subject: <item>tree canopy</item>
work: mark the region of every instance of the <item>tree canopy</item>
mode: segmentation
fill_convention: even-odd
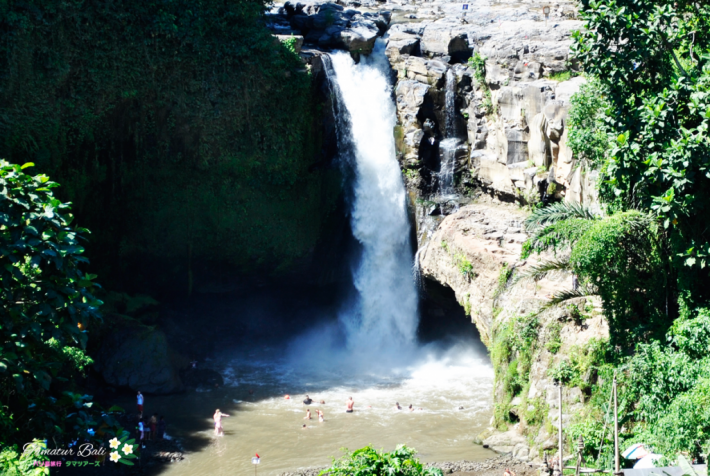
[[[600,193],[610,212],[635,208],[655,211],[668,238],[669,254],[675,268],[679,270],[680,288],[691,290],[694,301],[701,302],[710,298],[708,275],[710,260],[710,173],[710,95],[710,6],[705,2],[665,0],[583,0],[580,15],[586,22],[586,28],[576,33],[573,52],[586,72],[596,78],[609,107],[604,123],[611,149],[602,165]]]
[[[96,276],[84,272],[82,268],[87,262],[82,244],[89,230],[72,225],[71,205],[54,198],[53,190],[57,185],[45,175],[30,176],[23,171],[32,164],[16,165],[0,159],[0,317],[0,400],[4,406],[0,408],[0,433],[9,438],[16,432],[31,434],[33,430],[46,437],[48,428],[65,424],[58,414],[51,418],[29,418],[26,414],[39,411],[44,402],[56,411],[62,404],[47,399],[65,389],[64,382],[91,361],[82,353],[87,341],[87,332],[100,318],[99,308],[101,303],[94,294],[98,286],[94,281]]]

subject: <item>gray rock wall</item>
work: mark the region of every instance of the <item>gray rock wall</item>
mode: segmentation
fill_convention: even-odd
[[[403,167],[411,171],[407,176],[411,187],[424,196],[437,193],[436,176],[440,162],[437,146],[444,139],[443,126],[444,109],[443,78],[450,67],[457,77],[456,115],[463,121],[465,130],[459,138],[467,144],[467,154],[461,156],[456,166],[457,182],[462,189],[472,183],[478,183],[494,192],[529,201],[545,192],[575,202],[596,203],[595,186],[596,173],[578,167],[567,144],[566,122],[570,98],[585,80],[580,77],[558,82],[559,73],[576,70],[569,53],[572,31],[581,28],[573,5],[565,3],[555,5],[547,22],[541,12],[542,1],[519,4],[473,2],[465,23],[461,23],[460,3],[424,3],[412,5],[391,3],[394,23],[383,37],[388,40],[387,55],[398,77],[396,92],[397,108],[404,139],[400,152]],[[485,57],[485,84],[476,84],[474,72],[466,63],[474,53]]]
[[[527,238],[520,226],[526,214],[524,210],[515,205],[491,201],[481,201],[464,207],[446,217],[440,224],[419,255],[421,271],[426,278],[435,280],[454,290],[457,300],[470,315],[486,345],[491,350],[500,331],[506,322],[539,309],[555,292],[572,287],[572,275],[560,272],[535,282],[524,281],[514,284],[512,279],[504,286],[500,286],[503,269],[513,270],[513,275],[523,273],[542,259],[534,256],[527,260],[520,260],[522,244]],[[503,432],[500,421],[497,428],[491,426],[480,438],[481,442],[502,453],[511,453],[519,459],[536,460],[542,451],[557,448],[556,429],[559,425],[557,388],[549,374],[549,370],[590,343],[592,339],[608,340],[608,325],[601,313],[599,300],[583,298],[572,302],[579,307],[591,309],[583,322],[574,320],[567,305],[550,309],[539,315],[540,327],[530,369],[529,384],[520,395],[506,395],[500,375],[507,369],[497,367],[494,397],[496,404],[506,406],[508,411],[520,417],[521,423],[507,424],[508,430]],[[579,387],[563,389],[563,425],[569,424],[573,416],[584,404],[585,396]],[[545,419],[533,425],[527,423],[524,416],[537,407]],[[553,338],[552,333],[559,333],[560,348],[554,349],[547,345]],[[464,273],[464,263],[473,264],[473,273]]]

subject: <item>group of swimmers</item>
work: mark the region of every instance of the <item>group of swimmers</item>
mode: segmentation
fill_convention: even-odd
[[[400,402],[396,402],[395,405],[395,410],[402,410],[402,408],[399,403]],[[413,404],[410,404],[408,408],[409,411],[415,411],[415,409],[413,406]],[[422,408],[417,409],[420,410],[422,410]]]

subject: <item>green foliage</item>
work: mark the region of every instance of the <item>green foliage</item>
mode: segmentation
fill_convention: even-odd
[[[545,345],[545,347],[550,353],[555,354],[558,352],[562,344],[560,335],[562,327],[561,323],[554,323],[548,326],[549,338]]]
[[[483,87],[484,84],[486,84],[485,78],[486,74],[486,66],[485,61],[487,58],[481,55],[477,50],[473,55],[468,61],[468,65],[473,71],[473,75],[475,80],[477,84]]]
[[[81,267],[88,263],[81,243],[88,231],[72,225],[71,206],[55,198],[52,191],[57,185],[44,175],[30,176],[22,170],[32,164],[21,167],[0,160],[0,313],[3,317],[0,329],[0,401],[9,402],[9,418],[2,418],[3,434],[9,437],[17,430],[15,426],[18,419],[26,422],[29,418],[27,411],[34,412],[42,402],[50,398],[51,387],[63,381],[75,371],[83,372],[90,361],[82,351],[87,341],[87,330],[100,320],[99,307],[102,303],[93,295],[98,286],[93,281],[96,276],[82,272]],[[47,424],[47,420],[37,415],[31,419],[34,426]],[[23,423],[25,430],[30,427]]]
[[[40,467],[35,464],[36,461],[42,462],[50,460],[48,456],[31,452],[25,452],[18,449],[17,444],[0,449],[0,473],[4,476],[46,476],[50,474],[50,467]],[[45,442],[37,440],[33,440],[30,444],[35,445],[39,448],[46,448]]]
[[[666,308],[668,277],[665,273],[663,236],[652,216],[638,211],[621,212],[602,219],[579,205],[558,204],[533,212],[525,222],[526,230],[532,234],[523,246],[522,257],[526,258],[534,252],[552,251],[570,253],[569,258],[542,261],[517,279],[540,279],[552,271],[566,271],[575,273],[579,278],[579,289],[558,291],[555,295],[540,311],[571,299],[592,295],[600,295],[609,322],[613,343],[629,347],[634,345],[637,339],[650,333],[658,338],[664,335],[671,321]]]
[[[468,66],[473,70],[473,74],[476,84],[480,87],[483,94],[483,98],[480,106],[486,115],[493,113],[494,110],[490,88],[485,80],[486,76],[486,57],[481,55],[477,50],[468,61]]]
[[[382,451],[378,451],[370,446],[351,452],[344,450],[345,454],[340,460],[334,460],[332,467],[320,472],[319,475],[342,476],[350,476],[354,475],[365,476],[444,476],[440,469],[434,468],[425,468],[415,456],[417,451],[404,445],[398,445],[396,449],[389,453]]]
[[[456,265],[459,271],[466,279],[470,280],[476,276],[475,270],[473,265],[466,255],[462,253],[458,253],[455,257]]]
[[[404,173],[407,179],[412,180],[416,179],[420,174],[419,175],[419,170],[415,169],[404,169]]]
[[[575,370],[567,359],[561,359],[557,364],[553,366],[548,369],[548,376],[554,380],[563,384],[569,384],[576,375]]]
[[[636,338],[649,332],[662,337],[670,324],[664,312],[665,301],[663,268],[658,238],[658,231],[654,220],[646,214],[635,211],[630,211],[617,214],[594,223],[577,241],[570,254],[570,263],[583,282],[594,286],[602,299],[605,312],[610,325],[613,342],[625,344],[635,342]]]
[[[704,2],[665,0],[616,0],[596,1],[584,0],[579,14],[587,24],[575,34],[574,54],[586,72],[598,78],[606,93],[609,109],[604,130],[614,140],[601,172],[600,191],[610,210],[637,208],[654,211],[669,239],[671,257],[678,274],[679,289],[690,289],[696,302],[701,304],[710,298],[710,277],[707,266],[710,255],[710,225],[707,210],[710,206],[708,162],[710,144],[708,140],[710,83],[710,5]],[[669,292],[675,294],[674,287],[669,285]],[[674,301],[678,296],[671,295],[669,300]]]
[[[625,430],[621,437],[625,440],[645,443],[672,460],[680,451],[688,451],[694,457],[710,438],[710,414],[707,410],[710,399],[710,357],[701,351],[707,343],[705,338],[710,332],[710,310],[703,308],[677,319],[664,341],[658,340],[638,344],[634,355],[626,356],[611,353],[600,341],[581,352],[573,352],[569,358],[573,373],[569,382],[574,385],[577,378],[585,373],[596,373],[599,377],[594,385],[591,378],[586,381],[592,384],[591,402],[570,429],[570,435],[575,438],[582,434],[587,442],[593,434],[598,446],[602,436],[602,425],[607,414],[613,374],[617,377],[619,388],[619,402],[621,425]],[[610,447],[610,426],[607,426],[606,440],[607,448],[600,457],[600,464],[609,463],[612,458]],[[584,449],[587,456],[597,457],[598,448],[589,447]]]
[[[66,371],[70,369],[75,370],[84,377],[86,376],[86,371],[94,362],[92,358],[87,355],[85,351],[79,348],[66,346],[62,347],[58,340],[54,338],[52,338],[47,341],[47,346],[62,356],[58,358],[62,365],[68,365],[63,369]]]
[[[494,413],[496,424],[501,428],[505,425],[509,418],[510,401],[516,396],[525,394],[525,389],[529,387],[530,371],[538,339],[540,324],[538,318],[533,314],[524,316],[518,316],[500,324],[494,333],[495,337],[490,352],[495,374],[496,386],[501,388],[503,392],[503,397]]]
[[[565,250],[572,246],[593,224],[592,220],[577,218],[568,218],[537,229],[530,236],[523,245],[521,259],[526,259],[533,253],[540,253],[548,251],[556,252],[560,250]]]
[[[589,81],[581,86],[579,92],[571,96],[569,115],[567,122],[568,144],[572,151],[577,162],[586,161],[592,166],[597,167],[601,166],[606,158],[606,154],[610,147],[605,126],[606,117],[609,106],[605,98],[605,93],[599,81],[592,77]]]
[[[15,162],[34,161],[39,169],[62,183],[62,198],[73,201],[74,210],[95,233],[90,245],[93,264],[137,287],[179,282],[187,285],[192,268],[216,263],[244,269],[286,270],[315,247],[340,192],[339,172],[321,165],[318,111],[319,106],[311,80],[293,47],[294,40],[277,41],[262,24],[263,0],[190,0],[90,2],[28,0],[22,4],[0,1],[0,154]]]
[[[536,209],[525,219],[524,224],[526,232],[533,232],[553,224],[557,222],[572,219],[592,220],[600,218],[599,216],[583,204],[562,202],[557,202],[545,207]]]
[[[525,422],[528,427],[535,428],[539,428],[544,422],[549,411],[549,406],[543,398],[537,398],[526,401],[528,407],[525,411]]]
[[[493,294],[493,301],[496,301],[499,296],[504,292],[507,287],[508,283],[514,272],[514,268],[510,267],[508,263],[504,263],[500,270],[496,288]]]
[[[551,74],[548,79],[553,81],[562,82],[567,81],[577,76],[577,73],[571,70],[565,70],[567,71],[562,71]]]

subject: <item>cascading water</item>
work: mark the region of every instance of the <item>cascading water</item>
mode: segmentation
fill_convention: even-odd
[[[348,53],[338,52],[330,55],[331,69],[328,73],[337,108],[336,119],[341,164],[353,174],[350,211],[353,234],[362,246],[362,253],[352,277],[358,293],[357,302],[338,316],[344,327],[349,350],[371,355],[388,351],[389,355],[395,355],[414,346],[418,321],[418,297],[411,271],[412,257],[405,189],[396,157],[393,130],[396,123],[395,108],[388,76],[390,66],[384,54],[384,44],[378,43],[373,53],[356,64]]]
[[[446,72],[445,95],[445,134],[446,138],[440,143],[441,155],[441,162],[439,176],[439,192],[441,196],[453,195],[454,176],[456,157],[456,149],[459,142],[456,138],[457,133],[456,126],[455,103],[455,98],[456,76],[450,67]]]
[[[446,124],[445,122],[446,130],[446,138],[451,138],[456,137],[457,133],[456,127],[455,104],[455,99],[456,77],[453,69],[449,68],[446,73],[445,92],[445,104]]]

